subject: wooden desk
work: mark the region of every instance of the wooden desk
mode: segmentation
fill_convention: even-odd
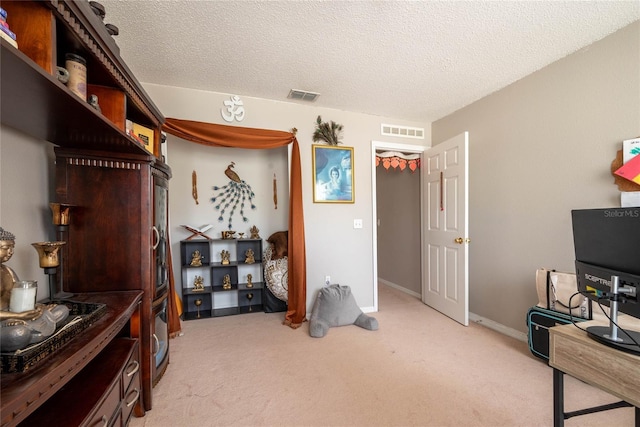
[[[559,427],[563,425],[566,418],[626,406],[635,406],[635,426],[640,427],[640,356],[618,350],[600,343],[588,336],[589,335],[572,324],[550,327],[550,357],[549,364],[554,368],[554,426]],[[603,390],[621,399],[622,402],[615,403],[568,413],[564,413],[563,384],[563,377],[565,373]],[[620,326],[637,331],[640,330],[640,322],[635,319],[627,319],[626,317],[618,322]],[[603,325],[602,321],[590,321],[581,323],[580,327],[584,328],[595,325]]]

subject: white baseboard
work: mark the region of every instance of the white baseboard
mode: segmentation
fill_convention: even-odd
[[[528,340],[527,334],[508,327],[492,320],[480,316],[473,313],[469,313],[469,319],[470,321],[486,327],[493,330],[516,339],[523,342],[527,342]]]
[[[393,288],[401,291],[415,297],[419,299],[421,299],[421,294],[410,290],[402,286],[386,280],[379,278],[378,277],[378,282]]]
[[[527,342],[528,340],[527,334],[511,328],[494,321],[472,313],[469,313],[469,320],[473,322],[523,342]],[[421,299],[421,295],[415,292],[396,284],[380,278],[378,278],[378,282],[420,299]],[[362,307],[363,312],[369,312],[364,309]]]

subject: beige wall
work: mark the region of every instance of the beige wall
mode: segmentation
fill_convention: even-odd
[[[570,211],[579,208],[615,207],[620,205],[620,194],[610,173],[610,166],[623,139],[640,136],[640,23],[636,23],[432,124],[432,139],[434,145],[464,131],[470,131],[470,311],[516,330],[525,331],[525,311],[537,302],[533,274],[538,267],[554,268],[563,271],[575,271]]]
[[[49,297],[48,280],[39,264],[38,255],[30,243],[56,240],[55,228],[52,222],[52,215],[48,204],[54,198],[53,175],[54,177],[53,145],[47,142],[31,138],[9,127],[2,126],[0,132],[0,226],[15,235],[16,241],[14,256],[5,264],[14,270],[21,280],[38,280],[37,300],[41,301]]]
[[[422,140],[410,140],[402,138],[384,138],[380,135],[381,123],[425,128],[425,134],[430,135],[429,123],[418,123],[337,110],[318,108],[308,104],[273,101],[242,96],[246,114],[242,123],[234,122],[233,126],[281,130],[297,128],[301,154],[307,266],[307,306],[310,310],[326,275],[331,276],[332,282],[350,286],[358,304],[364,311],[375,308],[373,266],[372,140],[417,145],[430,145],[429,136]],[[285,205],[276,212],[271,201],[272,167],[279,171],[281,193],[278,198],[284,203],[287,197],[286,188],[286,156],[276,154],[264,162],[273,165],[266,168],[261,163],[262,154],[253,150],[212,148],[182,141],[170,135],[168,139],[167,160],[173,171],[173,177],[170,183],[170,233],[173,244],[174,265],[178,265],[179,241],[189,235],[181,229],[180,224],[199,225],[212,222],[217,232],[226,225],[218,223],[210,202],[211,185],[225,182],[224,170],[231,159],[237,163],[236,169],[261,199],[256,212],[251,212],[251,224],[256,222],[263,238],[287,225],[287,210]],[[332,120],[344,126],[343,146],[354,147],[355,204],[313,203],[312,188],[312,135],[318,114],[325,120]],[[222,119],[221,108],[231,95],[148,84],[145,89],[165,116],[221,124],[228,124]],[[200,205],[196,206],[191,198],[191,174],[195,167],[198,171]],[[363,229],[353,229],[353,219],[363,219]],[[260,166],[249,167],[249,156]],[[175,279],[180,283],[179,270]]]
[[[422,292],[421,287],[421,247],[420,170],[412,172],[408,169],[403,170],[391,168],[387,170],[381,164],[376,170],[376,201],[377,217],[379,224],[377,228],[377,247],[378,277],[386,283],[404,288],[414,295],[420,296]]]

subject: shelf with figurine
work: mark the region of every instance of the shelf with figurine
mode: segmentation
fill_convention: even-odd
[[[181,241],[182,298],[183,306],[183,319],[188,320],[256,312],[263,311],[262,296],[263,281],[262,258],[262,242],[257,229],[253,227],[249,238],[235,236],[236,232],[224,231],[221,238],[191,238]]]

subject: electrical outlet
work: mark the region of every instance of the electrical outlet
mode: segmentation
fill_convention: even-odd
[[[325,276],[325,286],[329,286],[331,284],[331,280],[330,276],[326,275],[328,276]]]

